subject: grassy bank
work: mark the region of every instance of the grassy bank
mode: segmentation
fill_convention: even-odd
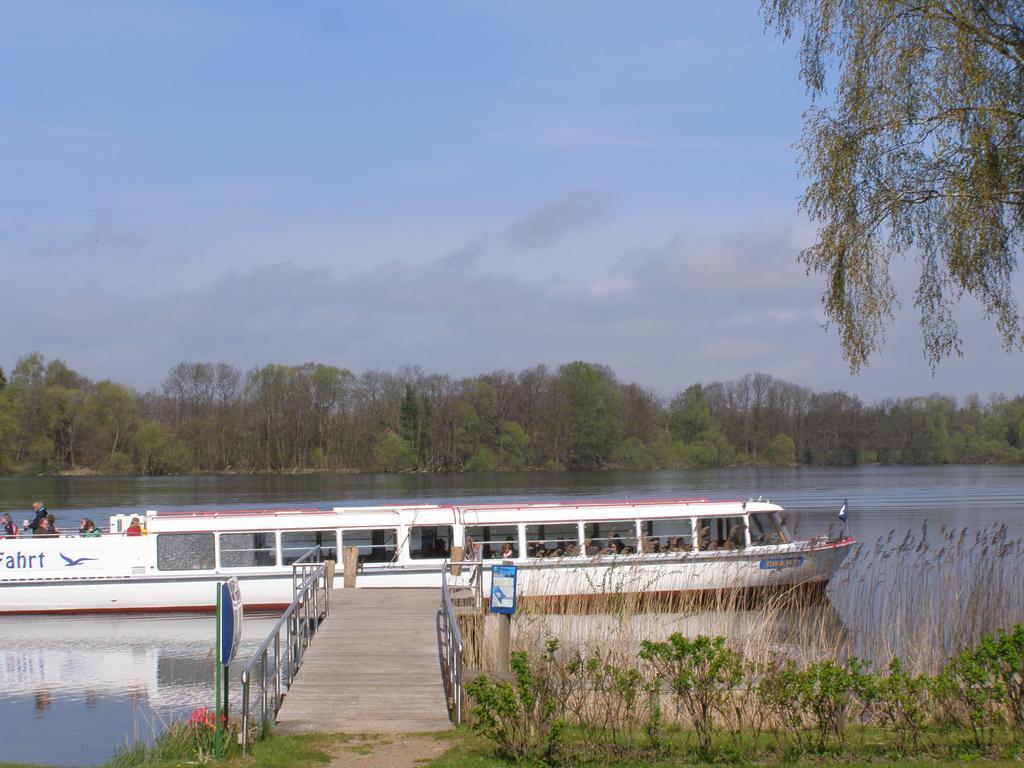
[[[446,751],[436,759],[409,753],[407,764],[427,768],[510,768],[523,765],[588,766],[595,768],[626,768],[717,765],[798,766],[814,767],[835,764],[881,768],[942,768],[962,765],[966,761],[995,768],[1020,766],[1024,758],[1021,744],[1010,731],[1002,731],[991,745],[982,750],[970,749],[936,731],[928,733],[920,749],[909,755],[896,755],[887,747],[887,733],[878,728],[850,727],[845,746],[820,752],[796,754],[771,734],[749,730],[717,735],[714,761],[701,760],[695,747],[698,735],[690,729],[666,728],[662,750],[652,753],[646,746],[649,735],[639,732],[628,735],[637,747],[631,750],[624,741],[619,750],[599,749],[588,730],[572,726],[563,732],[558,751],[545,760],[515,760],[502,754],[494,743],[465,726],[432,737],[443,741]],[[340,734],[272,735],[254,745],[252,755],[244,756],[237,751],[219,761],[176,752],[174,744],[123,750],[103,768],[180,768],[200,764],[225,768],[315,768],[339,760],[341,765],[356,765],[396,737],[367,740]],[[0,768],[41,768],[35,765],[0,762]]]
[[[943,740],[938,733],[930,746],[911,755],[896,755],[884,748],[886,734],[871,728],[852,728],[845,749],[796,755],[784,748],[771,735],[748,732],[731,734],[721,739],[713,762],[700,759],[695,748],[697,735],[691,730],[674,730],[666,735],[665,750],[659,755],[641,748],[632,753],[627,750],[618,753],[596,751],[588,733],[578,727],[565,730],[559,752],[546,760],[518,762],[501,754],[494,744],[465,727],[454,732],[448,752],[428,764],[431,768],[491,768],[529,765],[588,766],[595,768],[640,768],[644,766],[701,766],[705,765],[816,766],[839,764],[850,766],[870,765],[882,768],[901,766],[960,766],[966,761],[987,766],[1020,766],[1024,755],[1021,745],[1007,732],[1005,742],[984,751],[963,750],[955,743]],[[633,734],[640,743],[646,738],[643,734]]]

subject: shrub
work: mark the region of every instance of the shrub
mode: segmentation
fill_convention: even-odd
[[[853,656],[841,664],[829,659],[810,664],[802,674],[803,680],[800,684],[800,703],[805,714],[811,718],[817,734],[816,747],[822,752],[827,747],[830,737],[834,736],[841,743],[845,741],[846,722],[853,703],[870,687],[870,678],[864,673],[862,662]]]
[[[971,731],[975,746],[981,748],[991,745],[995,726],[1002,717],[1002,705],[1005,699],[1002,683],[995,671],[997,650],[997,644],[993,637],[985,636],[977,645],[964,650],[948,663],[936,684],[935,689],[939,695],[955,703],[965,718]]]
[[[990,659],[993,669],[994,677],[1000,682],[1002,695],[1007,706],[1011,724],[1019,731],[1024,729],[1024,624],[1016,624],[1011,631],[1000,630],[995,640]]]
[[[557,680],[559,676],[554,668],[558,645],[557,640],[548,640],[545,653],[537,664],[532,664],[526,651],[512,653],[510,662],[514,683],[493,681],[486,674],[469,682],[465,688],[474,706],[474,729],[497,744],[499,753],[515,761],[551,760],[556,754],[563,728],[562,714],[563,706],[558,694]]]
[[[723,637],[710,638],[702,635],[692,640],[676,632],[664,642],[643,641],[641,648],[640,657],[652,663],[659,677],[672,691],[679,709],[687,712],[693,723],[702,756],[708,759],[712,754],[716,717],[721,716],[730,696],[731,690],[742,679],[742,656],[727,647]]]
[[[911,749],[917,750],[928,723],[933,679],[927,676],[913,676],[906,672],[899,659],[894,657],[890,662],[888,674],[877,679],[873,697],[884,723],[897,734],[897,751],[904,753]]]
[[[802,704],[807,678],[797,667],[792,658],[782,662],[778,656],[773,656],[764,668],[757,686],[757,694],[767,717],[774,726],[777,733],[785,734],[789,741],[788,748],[797,752],[804,751],[809,744],[805,742],[804,718]]]

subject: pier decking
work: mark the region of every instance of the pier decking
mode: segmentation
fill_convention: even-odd
[[[404,733],[446,730],[450,725],[439,668],[435,619],[440,598],[437,589],[363,589],[333,589],[330,596],[331,610],[311,646],[277,716],[276,732]]]

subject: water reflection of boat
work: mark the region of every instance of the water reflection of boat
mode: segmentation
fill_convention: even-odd
[[[213,671],[214,645],[214,624],[211,618],[192,617],[158,618],[93,617],[26,617],[0,619],[0,698],[27,695],[35,696],[37,707],[47,708],[53,701],[75,699],[88,701],[103,696],[129,697],[153,708],[175,708],[208,698]],[[249,618],[247,622],[245,646],[256,645],[274,620]]]
[[[795,540],[781,523],[779,506],[762,501],[709,501],[703,499],[466,505],[423,505],[341,508],[330,510],[236,510],[213,512],[147,512],[144,536],[126,535],[128,516],[111,517],[110,533],[94,538],[73,536],[0,540],[0,613],[152,612],[210,610],[216,598],[215,582],[237,575],[247,610],[285,607],[292,597],[292,563],[315,544],[321,546],[326,557],[336,559],[340,547],[357,547],[360,587],[439,587],[441,566],[458,546],[468,558],[496,562],[506,559],[524,566],[518,587],[524,596],[584,595],[609,592],[694,593],[739,590],[761,591],[801,584],[825,584],[845,556],[853,540]]]

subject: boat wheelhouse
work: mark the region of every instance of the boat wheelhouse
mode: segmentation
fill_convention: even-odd
[[[453,557],[482,563],[479,573],[486,589],[490,564],[508,560],[521,566],[520,589],[524,598],[605,592],[679,592],[826,583],[847,553],[852,539],[794,541],[781,521],[782,508],[767,501],[664,500],[494,503],[463,505],[418,504],[343,508],[147,512],[144,517],[145,535],[127,535],[130,514],[111,517],[109,532],[99,537],[71,536],[0,539],[0,614],[43,613],[202,611],[214,608],[217,581],[237,576],[246,610],[277,610],[292,600],[292,564],[313,546],[320,546],[323,558],[339,560],[342,547],[358,548],[358,587],[440,587],[441,567]]]

